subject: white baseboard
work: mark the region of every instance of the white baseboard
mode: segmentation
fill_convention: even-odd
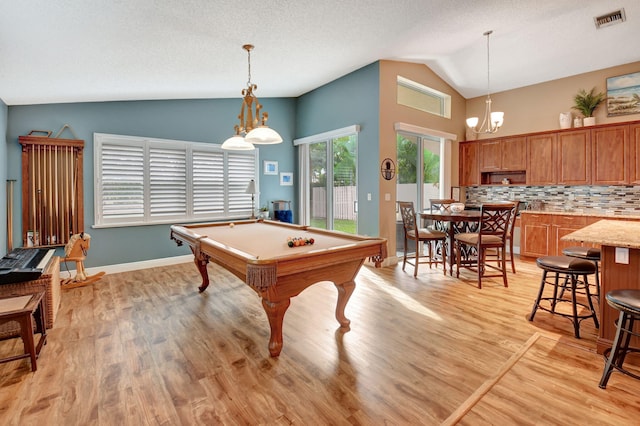
[[[125,272],[144,269],[190,262],[192,264],[194,258],[192,254],[180,256],[136,262],[103,266],[99,267],[86,268],[86,275],[93,275],[100,272],[105,272],[108,274]],[[75,276],[75,269],[71,269],[67,270],[64,262],[61,261],[60,269],[61,279],[68,278]],[[75,262],[67,262],[69,267],[75,267]]]
[[[193,263],[194,259],[192,254],[178,256],[167,258],[155,259],[144,261],[110,265],[99,267],[86,268],[87,275],[93,275],[100,272],[105,272],[108,274],[125,272],[184,263]],[[71,269],[67,270],[65,263],[61,261],[60,270],[61,278],[70,278],[75,276],[75,269]],[[401,259],[396,256],[390,256],[383,261],[382,267],[398,264]],[[70,267],[75,267],[75,262],[70,262],[66,265]],[[514,247],[514,253],[519,254],[519,247]]]

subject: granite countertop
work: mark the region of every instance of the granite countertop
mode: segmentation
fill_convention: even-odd
[[[615,218],[635,218],[640,219],[640,211],[636,212],[609,212],[602,210],[593,210],[574,210],[570,211],[558,210],[521,210],[520,213],[523,214],[561,215],[572,216],[588,216],[592,217]]]
[[[604,219],[592,224],[564,236],[560,240],[582,242],[598,244],[605,246],[624,247],[635,249],[640,249],[640,222],[632,221],[608,220]]]

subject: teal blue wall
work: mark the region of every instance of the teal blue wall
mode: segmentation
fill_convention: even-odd
[[[15,194],[21,194],[21,155],[18,137],[27,134],[32,130],[52,130],[54,135],[67,123],[71,126],[78,138],[85,141],[84,165],[85,229],[92,237],[90,254],[85,263],[88,267],[116,264],[168,257],[189,253],[186,248],[178,248],[169,238],[169,225],[93,229],[94,215],[93,133],[97,132],[211,143],[221,143],[233,133],[233,125],[238,122],[237,116],[240,111],[241,99],[237,98],[210,100],[171,100],[57,104],[1,107],[0,116],[0,130],[6,129],[6,143],[0,143],[0,164],[7,165],[0,170],[1,185],[0,218],[5,217],[6,208],[5,179],[16,179]],[[266,98],[260,100],[269,115],[269,125],[280,133],[285,141],[281,144],[259,147],[261,204],[274,199],[294,200],[295,187],[280,186],[278,176],[262,176],[262,160],[278,160],[280,171],[295,171],[297,160],[292,143],[294,136],[295,114],[295,99]],[[14,213],[14,247],[22,246],[21,204],[18,195]],[[6,248],[6,233],[4,229],[0,233],[0,241]],[[60,137],[73,138],[68,129]]]
[[[232,134],[240,108],[240,98],[205,100],[171,100],[56,104],[0,107],[0,129],[6,137],[6,143],[0,143],[0,164],[7,164],[6,168],[0,169],[0,179],[15,179],[13,247],[22,246],[21,202],[21,155],[18,137],[27,134],[32,130],[50,130],[55,134],[66,124],[70,125],[78,138],[85,141],[84,173],[85,231],[92,235],[91,251],[85,263],[88,267],[108,265],[162,258],[190,253],[186,248],[178,248],[169,238],[169,225],[156,225],[115,228],[91,228],[94,222],[93,173],[93,133],[107,133],[212,143],[220,143]],[[292,139],[307,136],[355,124],[360,125],[358,161],[359,234],[378,235],[379,213],[378,169],[379,135],[378,122],[379,100],[379,63],[374,63],[308,93],[297,99],[270,98],[260,99],[269,116],[269,125],[283,135],[284,143],[260,147],[260,204],[279,199],[291,200],[295,219],[298,203],[297,186],[279,186],[279,176],[266,176],[262,174],[262,161],[267,160],[278,161],[279,172],[293,171],[296,181],[298,172],[296,151],[292,144]],[[4,183],[0,188],[0,217],[6,224],[6,196]],[[0,242],[6,247],[6,227],[0,233]],[[65,131],[60,137],[74,138],[69,131]],[[366,201],[368,193],[372,193],[372,201]]]
[[[339,79],[318,88],[300,97],[297,103],[296,126],[296,139],[333,130],[352,125],[361,125],[361,130],[358,137],[358,234],[378,236],[379,234],[379,113],[379,61],[351,73]],[[372,197],[371,201],[367,201],[368,192]]]
[[[3,165],[0,168],[0,225],[0,251],[0,257],[6,252],[7,244],[7,226],[5,225],[7,222],[6,194],[7,168],[7,145],[6,141],[7,129],[8,109],[5,103],[0,99],[0,165]]]

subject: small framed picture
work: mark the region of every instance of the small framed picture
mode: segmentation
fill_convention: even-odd
[[[292,186],[293,184],[293,173],[289,172],[284,172],[280,173],[280,185],[283,186]]]
[[[460,187],[456,186],[452,186],[451,189],[451,199],[452,199],[457,202],[460,202],[460,194],[461,190]]]
[[[273,161],[265,160],[263,166],[263,174],[266,175],[278,175],[278,163],[277,161]]]

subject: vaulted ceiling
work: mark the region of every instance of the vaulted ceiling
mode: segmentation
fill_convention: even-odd
[[[248,79],[247,56],[241,45],[248,43],[256,45],[251,55],[251,80],[258,85],[257,97],[296,97],[379,59],[424,63],[468,99],[487,92],[487,57],[485,31],[493,30],[490,41],[491,92],[498,92],[640,60],[640,1],[636,0],[349,0],[105,0],[0,0],[0,97],[9,105],[92,101],[239,97]],[[626,22],[597,29],[593,18],[622,8],[626,11]]]

